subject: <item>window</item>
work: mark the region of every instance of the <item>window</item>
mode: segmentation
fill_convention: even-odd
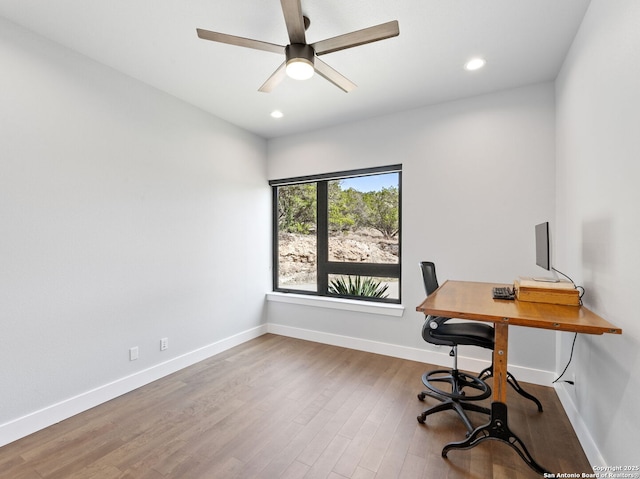
[[[273,238],[274,290],[277,291],[395,303],[400,303],[400,285],[401,165],[388,166],[313,176],[270,181],[273,191]]]

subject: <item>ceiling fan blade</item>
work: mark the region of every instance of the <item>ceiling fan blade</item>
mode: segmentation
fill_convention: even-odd
[[[302,12],[300,0],[281,0],[281,3],[284,15],[286,25],[290,41],[293,44],[297,43],[304,44],[306,43],[305,34],[305,24]]]
[[[267,93],[271,92],[274,88],[282,82],[286,75],[286,62],[283,62],[276,70],[265,82],[259,89],[258,91]]]
[[[345,49],[393,37],[399,35],[399,25],[397,19],[386,23],[345,34],[311,44],[317,55],[326,54]]]
[[[314,61],[315,70],[323,77],[335,85],[342,90],[347,93],[358,87],[356,85],[334,69],[320,59],[316,57]]]
[[[197,29],[198,38],[238,46],[277,53],[283,54],[285,46],[283,46],[261,41],[215,32],[202,29]]]

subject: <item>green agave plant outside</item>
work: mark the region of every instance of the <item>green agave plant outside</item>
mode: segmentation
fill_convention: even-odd
[[[351,276],[347,276],[346,280],[342,277],[332,280],[329,285],[329,293],[342,295],[370,297],[375,298],[386,298],[387,296],[388,285],[369,277],[363,278],[360,276],[356,276],[355,279]]]

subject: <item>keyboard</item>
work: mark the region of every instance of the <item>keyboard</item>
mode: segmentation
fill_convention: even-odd
[[[497,299],[514,300],[515,296],[513,288],[505,287],[493,287],[493,299]]]

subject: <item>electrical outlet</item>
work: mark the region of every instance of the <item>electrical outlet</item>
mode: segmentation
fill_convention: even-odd
[[[167,349],[168,349],[168,338],[162,338],[160,341],[160,350],[163,351]]]
[[[133,361],[138,359],[139,355],[139,349],[137,346],[129,349],[129,355],[130,361]]]

